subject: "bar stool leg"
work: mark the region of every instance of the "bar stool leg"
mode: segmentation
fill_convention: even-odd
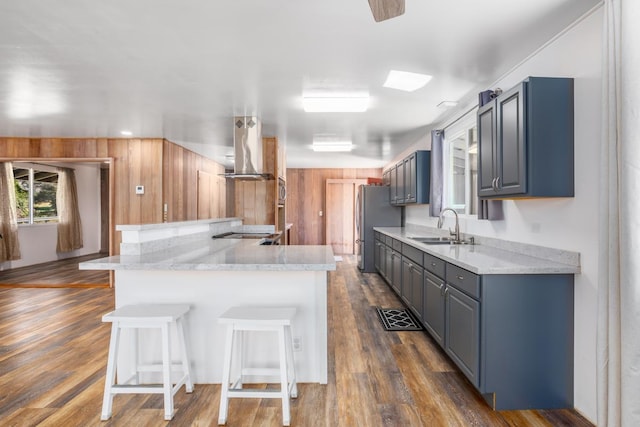
[[[170,337],[169,324],[166,323],[162,325],[162,338],[163,346],[162,351],[163,365],[162,369],[163,373],[164,405],[165,412],[164,419],[170,421],[173,417],[173,398],[171,376],[171,368]]]
[[[289,381],[291,384],[291,389],[290,396],[293,398],[297,398],[297,384],[295,366],[295,361],[293,357],[293,343],[291,331],[291,326],[285,326],[285,338],[287,349],[287,363],[291,370],[289,377]]]
[[[287,349],[285,334],[285,327],[281,326],[278,330],[280,362],[281,397],[282,401],[283,421],[283,426],[290,426],[290,406],[288,386]]]
[[[223,375],[221,383],[221,394],[219,410],[219,417],[218,424],[222,425],[226,424],[228,405],[228,396],[230,377],[231,360],[234,334],[234,326],[230,324],[227,328],[227,332],[223,365]]]
[[[111,389],[113,384],[115,383],[117,358],[120,329],[117,322],[113,322],[112,325],[108,357],[107,370],[105,380],[105,384],[101,417],[101,420],[107,420],[111,417],[112,413],[113,394]]]
[[[136,385],[140,384],[139,358],[138,352],[139,348],[139,332],[138,328],[128,329],[128,332],[130,337],[131,355],[132,365],[134,370],[132,379],[132,383]]]
[[[185,387],[187,393],[191,393],[194,387],[193,385],[191,373],[190,362],[188,358],[189,351],[187,341],[186,343],[185,335],[183,319],[179,318],[176,323],[177,334],[182,355],[182,362],[183,370],[187,377]]]

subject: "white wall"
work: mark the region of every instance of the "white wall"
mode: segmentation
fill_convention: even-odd
[[[574,397],[574,407],[592,421],[596,421],[596,326],[598,259],[598,204],[599,146],[601,139],[601,42],[603,13],[601,8],[596,11],[500,79],[496,86],[506,90],[528,76],[571,77],[575,78],[575,197],[558,199],[534,199],[518,201],[504,201],[505,219],[501,221],[480,221],[470,216],[461,219],[461,232],[580,252],[582,273],[575,276]],[[428,216],[428,206],[406,207],[406,223],[435,226],[436,221]]]
[[[22,259],[0,264],[0,270],[22,267],[45,262],[100,252],[100,163],[90,164],[72,163],[68,164],[56,163],[56,165],[70,167],[75,170],[79,206],[82,223],[84,248],[61,254],[56,253],[57,233],[57,224],[53,223],[49,224],[23,225],[19,226],[19,238]],[[41,169],[45,167],[36,166]]]

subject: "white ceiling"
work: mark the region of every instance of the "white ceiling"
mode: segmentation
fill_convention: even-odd
[[[233,115],[257,115],[262,121],[263,135],[275,135],[286,145],[288,167],[380,167],[388,162],[431,125],[452,113],[436,106],[443,100],[469,99],[595,5],[601,0],[407,0],[404,16],[375,24],[366,0],[108,0],[9,0],[0,2],[0,136],[121,137],[121,130],[131,130],[134,137],[163,137],[226,164],[224,155],[232,153]],[[372,99],[367,113],[305,113],[302,109],[302,92],[315,87],[367,89]],[[434,75],[429,85],[411,94],[381,87],[390,68]],[[356,148],[352,153],[314,153],[309,148],[314,134],[333,134],[352,137]]]

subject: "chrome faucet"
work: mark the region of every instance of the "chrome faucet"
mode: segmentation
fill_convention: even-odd
[[[454,213],[456,222],[455,225],[455,232],[451,232],[451,229],[449,229],[450,235],[454,237],[454,243],[461,243],[461,239],[459,227],[459,221],[457,212],[452,208],[445,208],[440,211],[437,227],[440,229],[442,228],[444,220],[444,214],[446,211],[450,211]]]

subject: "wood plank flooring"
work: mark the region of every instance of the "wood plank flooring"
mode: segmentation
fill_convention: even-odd
[[[328,385],[300,384],[298,398],[292,401],[292,426],[566,426],[592,426],[574,410],[493,412],[425,332],[384,332],[376,315],[374,306],[398,307],[401,303],[376,274],[362,274],[357,271],[353,257],[344,257],[336,272],[330,272],[329,291],[329,381]],[[163,421],[162,395],[123,395],[114,397],[114,417],[108,422],[99,421],[110,326],[101,322],[101,316],[113,307],[113,289],[60,289],[3,288],[0,292],[0,426],[213,426],[217,424],[220,385],[196,385],[193,394],[186,394],[182,388],[175,397],[176,414],[172,422]],[[280,402],[276,400],[231,399],[227,426],[281,426]]]
[[[109,271],[95,270],[78,270],[78,263],[107,256],[102,254],[91,254],[85,256],[70,258],[24,267],[16,268],[4,271],[0,271],[0,287],[13,287],[17,286],[26,287],[102,287],[109,286]]]

